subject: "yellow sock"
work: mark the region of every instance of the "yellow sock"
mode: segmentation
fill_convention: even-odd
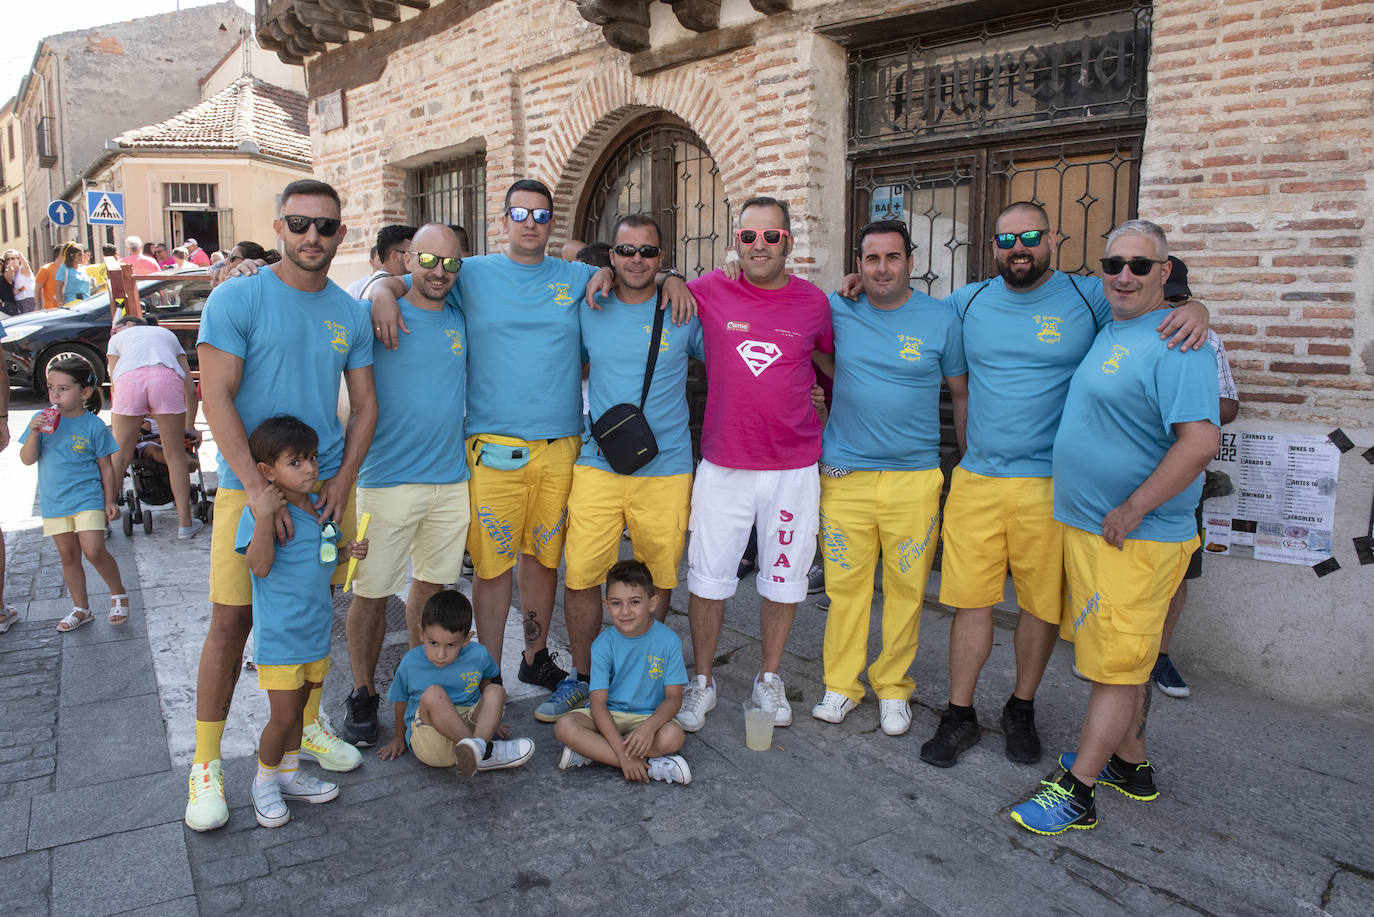
[[[195,725],[195,735],[196,739],[194,763],[208,763],[221,757],[221,747],[222,737],[226,724],[225,720],[211,722],[196,720]]]
[[[310,691],[303,716],[303,725],[308,726],[317,720],[322,696],[322,686],[316,686]]]
[[[285,753],[277,769],[276,778],[280,784],[289,784],[293,781],[298,770],[299,748]]]

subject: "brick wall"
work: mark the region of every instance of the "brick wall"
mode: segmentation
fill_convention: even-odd
[[[1193,290],[1211,305],[1215,327],[1227,345],[1248,415],[1318,423],[1374,426],[1374,329],[1371,325],[1372,252],[1362,241],[1371,213],[1369,177],[1374,151],[1374,6],[1370,0],[1308,0],[1291,4],[1265,0],[1166,0],[1156,3],[1147,136],[1140,194],[1140,213],[1165,225],[1175,252],[1188,261]]]

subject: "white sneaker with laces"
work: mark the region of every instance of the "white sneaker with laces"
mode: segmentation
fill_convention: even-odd
[[[312,723],[304,727],[302,735],[301,758],[315,761],[324,769],[336,772],[345,772],[353,770],[360,766],[362,762],[361,752],[354,746],[340,739],[329,730],[321,713]]]
[[[899,736],[905,734],[911,726],[912,718],[909,702],[901,699],[880,699],[880,725],[883,732],[889,736]]]
[[[203,832],[220,828],[227,822],[229,815],[224,792],[221,759],[216,759],[210,762],[193,764],[190,773],[188,799],[185,812],[185,824],[194,831]]]
[[[477,761],[477,772],[517,767],[527,762],[534,754],[535,744],[531,739],[522,737],[510,740],[494,740],[490,743],[491,753],[485,758]]]
[[[591,759],[576,752],[569,747],[565,746],[560,757],[558,764],[558,769],[563,770],[567,770],[584,766],[591,762]]]
[[[691,771],[685,759],[678,755],[652,757],[647,760],[649,779],[685,785],[691,783]]]
[[[765,672],[757,676],[752,693],[753,699],[759,706],[774,711],[774,727],[783,727],[790,726],[792,722],[792,711],[786,697],[784,681],[775,673]]]
[[[819,703],[814,706],[811,713],[814,718],[828,723],[837,724],[841,723],[849,712],[857,706],[857,702],[838,692],[827,690]]]
[[[320,804],[331,801],[339,796],[339,787],[333,784],[297,770],[293,775],[291,781],[279,782],[281,794],[284,799],[302,800],[314,804]]]
[[[706,714],[716,707],[717,699],[716,688],[714,682],[707,684],[706,677],[700,675],[694,677],[684,689],[681,707],[676,717],[681,727],[688,732],[695,732],[701,729],[704,724]]]

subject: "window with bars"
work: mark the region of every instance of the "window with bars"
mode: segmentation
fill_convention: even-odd
[[[417,167],[407,170],[407,218],[411,225],[418,226],[432,222],[463,226],[467,231],[472,254],[484,254],[487,249],[487,236],[485,152],[478,152]]]
[[[216,209],[217,185],[202,183],[166,183],[164,187],[165,206],[170,209]]]

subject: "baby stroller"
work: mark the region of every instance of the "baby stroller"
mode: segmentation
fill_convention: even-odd
[[[128,471],[128,486],[124,495],[125,511],[121,517],[125,536],[132,536],[134,525],[141,524],[146,534],[153,532],[152,507],[164,507],[175,504],[168,466],[153,456],[157,453],[145,447],[158,445],[159,435],[155,432],[141,434]],[[188,431],[185,436],[185,446],[191,475],[190,498],[193,516],[208,525],[213,519],[213,494],[206,489],[198,452],[200,437],[198,432]]]

